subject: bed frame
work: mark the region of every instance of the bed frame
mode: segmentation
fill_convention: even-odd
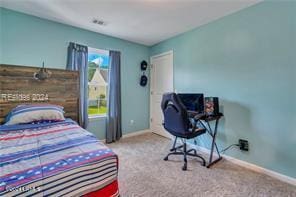
[[[78,122],[79,118],[79,112],[78,108],[79,102],[79,73],[76,71],[71,71],[59,69],[47,69],[52,73],[49,79],[41,80],[34,79],[34,73],[39,71],[40,68],[36,67],[32,67],[11,65],[0,64],[0,123],[3,123],[4,120],[9,111],[18,105],[22,104],[37,103],[47,103],[60,105],[64,107],[65,117],[70,118]]]

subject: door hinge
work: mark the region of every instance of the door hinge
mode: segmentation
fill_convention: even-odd
[[[153,69],[153,64],[150,64],[151,69]]]
[[[154,120],[151,118],[150,121],[151,122]]]

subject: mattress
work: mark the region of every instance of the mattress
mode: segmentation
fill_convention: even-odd
[[[118,196],[117,178],[118,174],[118,159],[116,154],[102,143],[98,141],[94,135],[83,129],[73,121],[68,119],[62,122],[35,124],[30,124],[6,126],[0,126],[0,196],[80,196],[96,192],[99,193],[101,189],[103,194],[108,193],[108,196]]]

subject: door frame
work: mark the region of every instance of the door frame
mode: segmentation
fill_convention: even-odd
[[[173,82],[172,80],[173,85],[173,89],[172,91],[176,90],[175,89],[174,78],[174,61],[173,50],[171,50],[158,54],[151,56],[150,57],[150,65],[152,65],[152,59],[155,58],[167,55],[170,55],[171,56],[172,68],[173,73],[172,71],[172,73],[173,77],[172,75]],[[153,73],[151,72],[150,73],[150,88],[149,95],[150,103],[149,101],[150,106],[150,110],[149,115],[150,113],[149,120],[149,129],[152,133],[153,132],[151,128],[152,112],[152,95],[153,87],[151,86],[151,82]],[[151,66],[151,71],[152,71],[153,68]]]

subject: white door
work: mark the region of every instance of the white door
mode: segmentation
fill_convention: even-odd
[[[159,55],[152,56],[150,60],[152,65],[151,69],[150,100],[150,130],[155,133],[165,137],[172,138],[172,136],[164,129],[162,124],[163,122],[163,114],[161,108],[161,102],[163,93],[170,92],[174,92],[173,81],[173,53],[174,52],[170,51]]]

